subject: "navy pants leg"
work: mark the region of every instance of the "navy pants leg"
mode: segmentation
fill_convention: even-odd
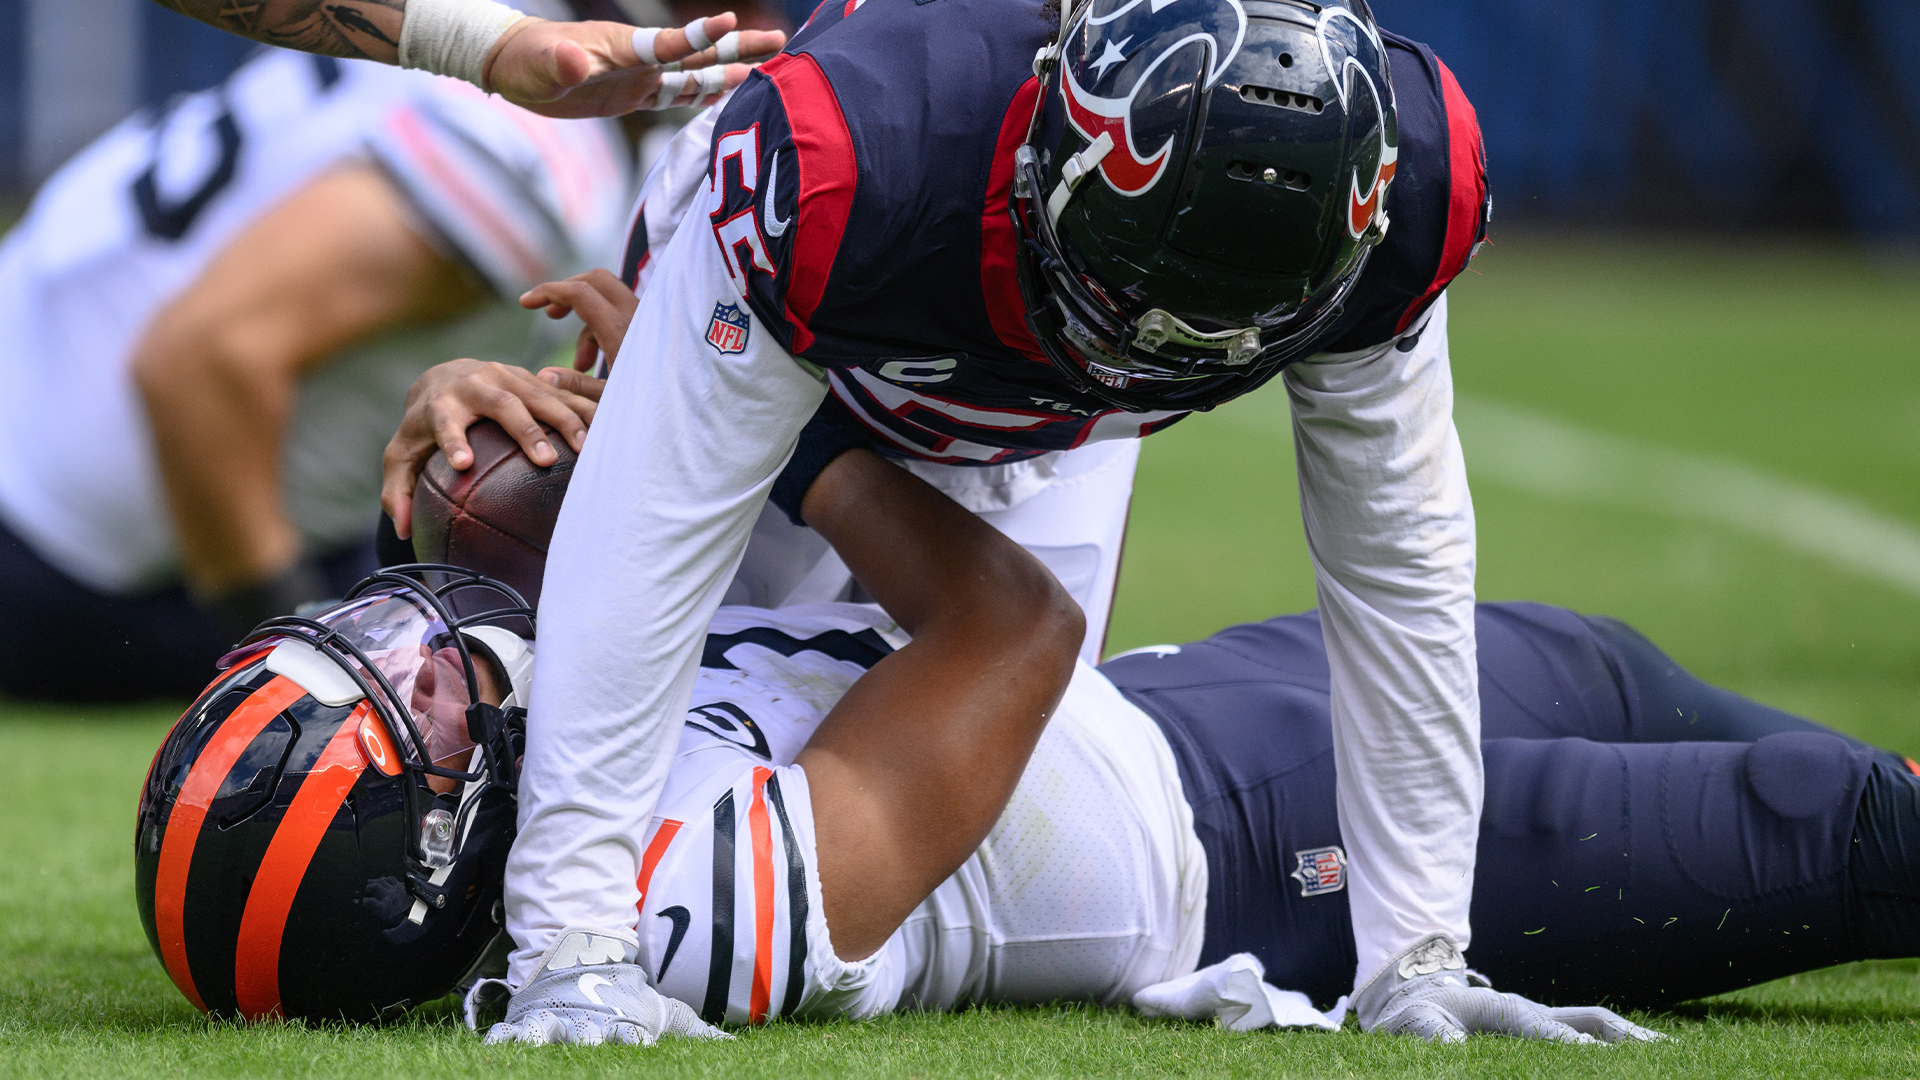
[[[126,596],[101,593],[73,579],[41,558],[28,544],[0,525],[0,694],[21,699],[79,702],[127,701],[157,698],[191,699],[215,676],[214,663],[234,642],[176,586]],[[330,583],[341,592],[375,568],[371,530],[367,543],[326,557],[320,563]]]
[[[1472,909],[1471,961],[1500,987],[1546,1002],[1644,1006],[1698,997],[1861,957],[1851,923],[1850,840],[1872,753],[1824,733],[1782,733],[1753,742],[1606,744],[1575,738],[1554,740],[1496,739],[1483,742],[1487,781]]]
[[[1860,795],[1876,752],[1820,727],[1694,680],[1632,631],[1538,604],[1489,604],[1477,611],[1487,789],[1474,896],[1471,960],[1501,987],[1547,1001],[1644,1005],[1713,993],[1864,955],[1850,922],[1849,852]],[[1211,873],[1203,964],[1243,950],[1261,956],[1273,982],[1327,1003],[1350,988],[1354,964],[1345,892],[1311,890],[1299,876],[1302,854],[1338,844],[1325,655],[1316,614],[1236,627],[1170,655],[1121,657],[1102,670],[1160,723],[1174,749]],[[1653,714],[1670,708],[1725,742],[1672,742],[1679,727]],[[1673,670],[1645,692],[1632,680]]]

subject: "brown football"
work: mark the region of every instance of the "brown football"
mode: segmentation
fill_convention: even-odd
[[[467,435],[475,460],[465,472],[453,470],[441,451],[433,454],[415,487],[412,512],[412,542],[415,556],[419,561],[451,564],[484,573],[517,589],[531,605],[537,606],[548,546],[577,456],[562,437],[546,429],[559,458],[552,467],[536,467],[496,422],[483,420],[469,428]]]

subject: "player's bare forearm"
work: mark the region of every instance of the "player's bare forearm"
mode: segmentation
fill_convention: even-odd
[[[446,69],[447,56],[432,65],[420,62],[421,43],[411,41],[408,64],[463,78],[534,112],[553,117],[619,116],[640,109],[694,104],[743,83],[753,63],[778,53],[786,36],[778,31],[745,31],[732,36],[737,20],[730,11],[701,20],[701,32],[710,44],[697,50],[683,28],[659,29],[654,35],[650,60],[635,52],[632,26],[609,21],[553,22],[531,17],[519,18],[500,31],[477,69],[465,60]],[[408,0],[154,0],[202,22],[258,42],[318,54],[399,64],[402,25]],[[717,82],[661,69],[671,62],[689,70],[721,65]],[[478,5],[481,21],[501,10],[495,5]]]
[[[257,583],[288,567],[300,554],[299,541],[280,496],[280,448],[299,377],[358,341],[393,327],[438,321],[479,301],[478,290],[409,227],[405,205],[389,180],[371,166],[352,166],[325,174],[282,201],[236,237],[193,284],[155,318],[136,350],[132,370],[146,406],[187,578],[196,592],[212,596]]]
[[[406,0],[154,0],[167,7],[231,33],[266,44],[342,58],[364,58],[391,64],[398,63],[398,44]]]
[[[914,636],[911,642],[876,664],[837,703],[796,760],[808,773],[816,824],[823,904],[837,954],[848,961],[872,955],[919,904],[975,850],[1002,814],[1045,724],[1066,690],[1085,631],[1084,615],[1050,572],[1019,546],[912,474],[866,451],[854,450],[835,460],[805,495],[802,515],[831,543],[863,586]]]

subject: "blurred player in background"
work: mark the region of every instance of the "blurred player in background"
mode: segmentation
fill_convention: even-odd
[[[547,277],[605,262],[631,199],[631,153],[614,121],[542,119],[454,80],[372,64],[274,50],[252,59],[222,85],[125,120],[51,177],[0,253],[0,693],[33,698],[108,699],[196,693],[211,660],[258,619],[337,594],[371,567],[382,445],[399,416],[407,387],[426,366],[459,355],[533,365],[554,343],[512,300]]]

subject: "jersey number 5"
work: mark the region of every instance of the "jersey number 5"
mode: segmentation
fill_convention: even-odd
[[[759,177],[759,127],[757,123],[747,129],[723,134],[715,141],[713,163],[708,190],[710,217],[715,237],[738,288],[745,294],[753,268],[775,274],[755,212],[755,198]],[[746,205],[729,214],[728,207],[742,202]],[[737,185],[730,182],[729,171],[738,176]],[[737,164],[731,171],[727,166],[730,160]]]
[[[174,110],[168,110],[155,123],[155,160],[134,181],[132,192],[147,231],[158,240],[177,241],[184,237],[203,210],[234,178],[242,142],[241,133],[230,104],[226,103],[222,94],[223,107],[212,123],[212,132],[218,144],[218,155],[205,179],[181,201],[169,202],[159,192],[157,178],[163,146],[174,116]]]
[[[204,179],[179,201],[169,201],[159,191],[158,174],[166,142],[186,98],[175,99],[153,122],[154,159],[133,183],[131,192],[148,234],[160,240],[177,241],[185,236],[208,205],[234,180],[243,139],[225,84],[209,92],[217,95],[221,107],[211,122],[211,133],[217,144],[217,154]],[[341,78],[340,62],[330,57],[311,57],[317,88],[323,94],[331,91]]]

